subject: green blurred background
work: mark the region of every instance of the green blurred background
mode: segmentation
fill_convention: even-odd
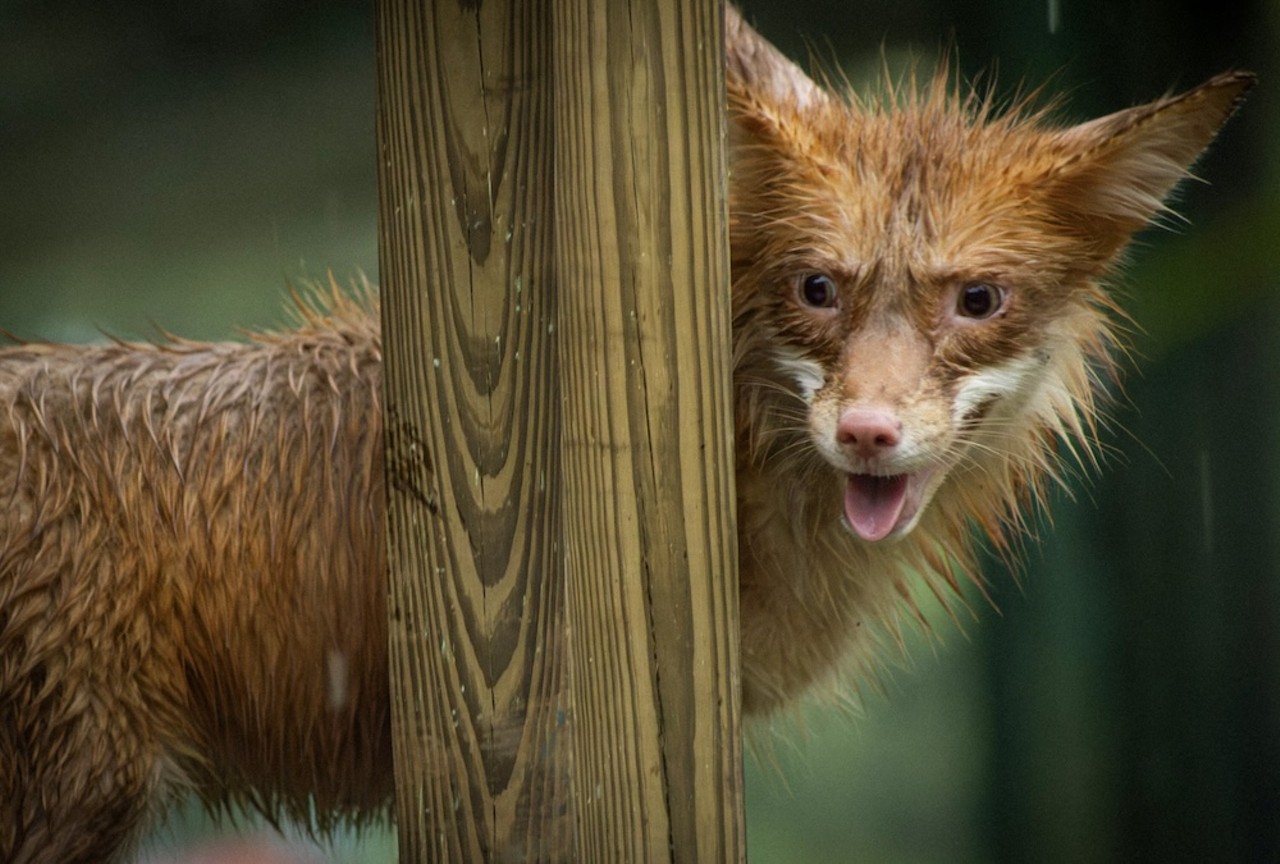
[[[1228,67],[1255,69],[1263,81],[1198,171],[1212,185],[1188,184],[1178,206],[1192,226],[1145,234],[1119,287],[1142,332],[1133,335],[1137,362],[1105,436],[1107,467],[1055,499],[1052,520],[1029,545],[1020,585],[995,562],[988,569],[999,614],[978,598],[962,632],[940,615],[933,640],[914,639],[909,660],[852,712],[819,707],[773,733],[757,730],[767,755],[748,759],[749,844],[752,862],[1280,861],[1280,143],[1280,4],[1274,0],[1059,0],[1028,2],[754,0],[747,16],[790,55],[841,62],[856,82],[886,54],[894,62],[910,48],[927,57],[952,44],[968,77],[996,68],[1005,85],[1046,80],[1072,93],[1068,115],[1083,119],[1193,84]],[[18,335],[82,341],[113,335],[151,337],[160,328],[191,337],[228,338],[241,326],[279,324],[287,279],[377,273],[372,5],[348,0],[119,0],[110,4],[0,0],[0,327]],[[393,861],[394,839],[386,831],[326,847],[326,861]],[[144,856],[158,861],[210,835],[196,813],[158,832]]]

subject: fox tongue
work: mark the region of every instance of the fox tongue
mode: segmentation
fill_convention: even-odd
[[[881,476],[850,473],[846,489],[844,502],[846,518],[853,529],[863,540],[878,541],[888,535],[898,522],[906,499],[907,475]]]

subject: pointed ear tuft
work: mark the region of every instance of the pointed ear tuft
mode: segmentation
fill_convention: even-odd
[[[1167,211],[1164,201],[1235,110],[1256,79],[1253,73],[1228,71],[1187,92],[1119,112],[1062,131],[1054,136],[1064,155],[1046,179],[1054,209],[1093,236],[1100,254],[1111,255],[1127,242],[1130,235]]]
[[[787,58],[744,21],[739,11],[730,2],[725,10],[726,44],[726,76],[732,93],[735,89],[751,93],[757,98],[774,105],[788,105],[799,108],[824,101],[829,98],[825,90],[808,77],[798,66]]]

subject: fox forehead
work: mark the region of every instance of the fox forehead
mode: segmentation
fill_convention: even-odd
[[[1054,242],[1046,243],[1046,224],[1050,221],[1035,194],[1038,183],[1062,158],[1051,129],[1015,117],[993,118],[966,110],[962,103],[926,104],[896,109],[867,109],[834,101],[805,108],[803,121],[781,126],[788,141],[774,141],[769,154],[740,153],[738,162],[767,158],[769,181],[755,188],[750,197],[736,202],[745,229],[756,215],[767,219],[771,243],[760,251],[790,265],[811,259],[810,266],[819,267],[823,261],[851,273],[879,269],[895,280],[936,281],[962,272],[995,275],[1033,260],[1048,265]]]

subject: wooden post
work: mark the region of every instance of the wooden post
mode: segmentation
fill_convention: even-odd
[[[575,746],[574,777],[583,861],[666,860],[721,861],[743,856],[737,665],[737,591],[729,389],[729,329],[722,5],[716,2],[563,0],[555,5],[555,50],[558,320],[564,407],[562,423],[563,509]]]
[[[743,858],[729,363],[721,9],[719,0],[487,0],[378,0],[380,244],[385,362],[392,683],[402,861],[729,861]]]

